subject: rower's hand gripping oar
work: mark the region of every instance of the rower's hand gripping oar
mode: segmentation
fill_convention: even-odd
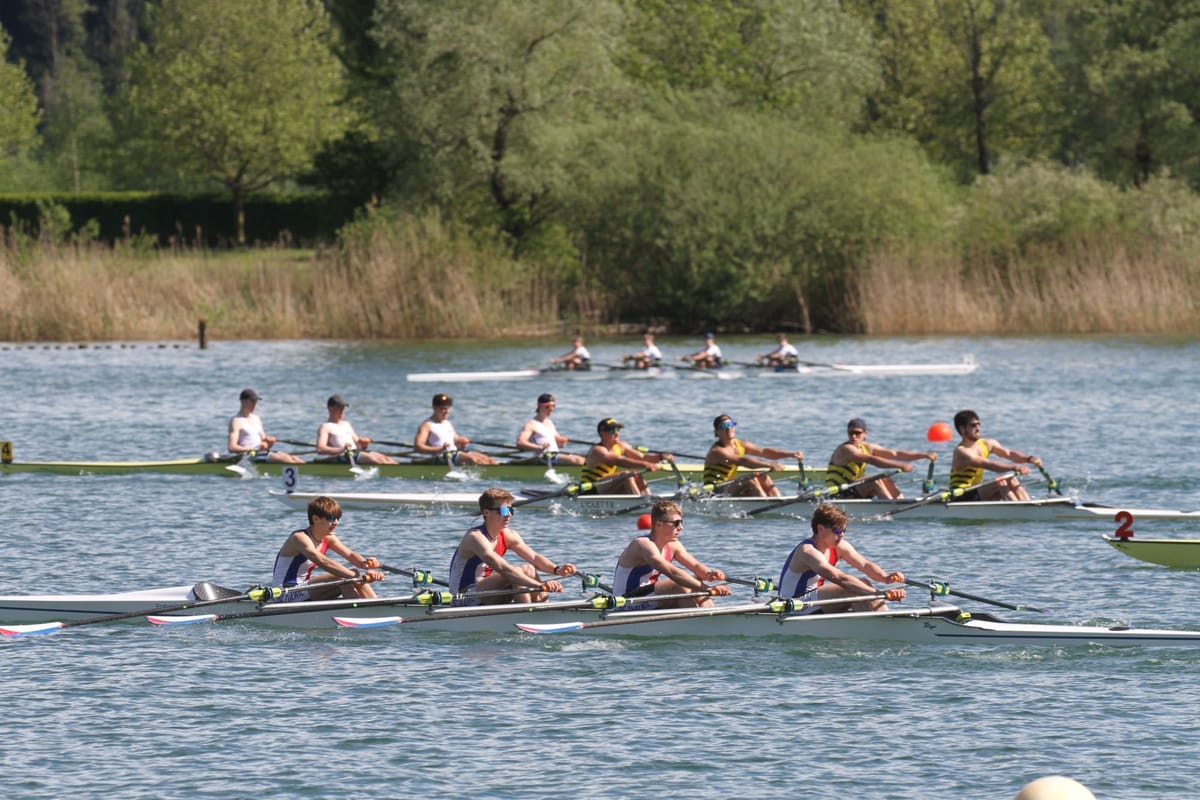
[[[905,583],[911,586],[925,588],[930,591],[931,598],[952,595],[1015,611],[1031,611],[1039,613],[1051,613],[1047,610],[1022,604],[1013,604],[951,589],[948,583],[937,581],[922,581],[910,579],[905,579]]]
[[[922,484],[922,494],[927,495],[934,491],[934,481],[933,479],[936,461],[935,459],[931,458],[928,467],[927,474]]]

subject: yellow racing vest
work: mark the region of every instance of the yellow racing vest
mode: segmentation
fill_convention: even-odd
[[[611,476],[617,473],[620,467],[616,464],[602,463],[595,465],[585,465],[581,470],[581,479],[586,482],[591,482]],[[619,456],[623,454],[622,445],[616,444],[610,449],[614,454]]]
[[[861,479],[866,474],[867,463],[851,461],[844,465],[837,465],[831,462],[826,467],[825,488],[837,488],[840,484],[849,483]],[[865,454],[870,454],[870,450],[865,442],[857,446]]]
[[[733,479],[737,475],[738,467],[737,463],[714,463],[706,460],[703,472],[703,483],[707,485],[713,485],[726,482]],[[746,454],[745,446],[735,437],[731,441],[739,458]]]
[[[983,482],[984,470],[980,467],[969,467],[961,469],[952,469],[949,478],[949,484],[952,489],[962,488],[976,485]],[[978,440],[982,457],[987,458],[991,454],[985,440]]]

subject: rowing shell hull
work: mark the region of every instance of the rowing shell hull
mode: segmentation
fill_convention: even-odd
[[[966,523],[1028,521],[1113,520],[1118,511],[1126,511],[1137,520],[1177,520],[1200,519],[1200,513],[1161,509],[1127,509],[1099,504],[1077,503],[1065,498],[1029,501],[932,503],[902,512],[905,518]],[[630,495],[567,495],[555,497],[527,496],[518,491],[513,494],[524,505],[554,509],[580,515],[601,517],[646,510],[658,499],[680,502],[685,512],[735,517],[745,516],[755,509],[769,508],[782,498],[732,497],[692,498],[666,494],[641,497]],[[440,509],[478,509],[478,494],[463,492],[429,493],[357,493],[323,492],[344,507],[357,510],[393,510],[412,507]],[[911,504],[912,500],[834,500],[850,517],[860,520],[886,519],[886,514]],[[303,507],[320,493],[271,491],[272,495],[290,506]],[[813,501],[800,501],[763,513],[802,517],[811,512]]]
[[[978,366],[972,358],[966,358],[962,362],[935,364],[811,364],[773,368],[749,366],[745,369],[729,366],[715,369],[681,366],[651,367],[647,369],[596,367],[586,370],[536,369],[462,372],[411,373],[406,376],[406,381],[424,383],[452,383],[531,380],[536,378],[557,377],[578,380],[678,378],[736,379],[750,376],[772,378],[816,377],[894,377],[967,375],[973,373]]]
[[[171,474],[243,477],[240,470],[230,469],[236,464],[226,461],[213,461],[202,458],[156,461],[84,461],[0,463],[0,473],[45,473],[66,475]],[[362,466],[374,477],[413,479],[443,479],[448,477],[537,482],[546,480],[547,468],[544,463],[507,463],[491,466],[449,467],[445,464],[403,463],[394,465]],[[325,478],[357,478],[348,464],[314,462],[295,465],[271,463],[253,465],[255,474],[260,476],[279,477],[284,467],[295,466],[301,475]],[[554,473],[571,480],[579,480],[580,467],[561,465],[554,468]],[[677,464],[682,474],[698,478],[703,471],[703,464]],[[807,469],[806,474],[813,480],[823,479],[824,469]],[[782,473],[789,476],[798,475],[798,466],[783,466]]]
[[[1174,568],[1187,569],[1200,568],[1200,540],[1192,539],[1168,539],[1116,538],[1105,536],[1105,540],[1115,549],[1129,556],[1142,561]]]
[[[1200,631],[1003,622],[989,615],[964,616],[959,608],[947,605],[869,613],[782,615],[766,612],[693,616],[691,610],[612,611],[559,608],[565,601],[519,606],[483,606],[470,609],[418,606],[391,597],[374,600],[271,604],[271,614],[231,621],[295,629],[328,629],[336,627],[335,617],[366,621],[400,616],[407,621],[397,626],[404,631],[440,631],[521,635],[516,624],[591,623],[654,617],[652,621],[588,628],[580,634],[633,637],[786,637],[922,644],[988,644],[1028,646],[1056,646],[1086,644],[1200,646]],[[106,595],[47,595],[0,597],[0,619],[6,624],[72,622],[107,614],[128,613],[187,602],[190,586]],[[260,607],[246,600],[199,609],[204,614],[254,613]],[[668,613],[687,618],[658,619]],[[172,612],[165,616],[185,616],[190,612]]]

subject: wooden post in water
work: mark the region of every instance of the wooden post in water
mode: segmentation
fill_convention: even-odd
[[[198,331],[199,349],[206,349],[207,345],[206,334],[206,320],[200,319],[198,325]]]

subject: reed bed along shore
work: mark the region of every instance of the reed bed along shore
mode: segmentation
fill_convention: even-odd
[[[195,337],[198,321],[205,320],[210,337],[222,339],[275,339],[298,338],[387,339],[546,336],[577,329],[600,335],[620,321],[610,316],[612,304],[601,289],[578,290],[548,271],[515,261],[500,251],[437,229],[436,219],[396,235],[369,229],[329,250],[255,249],[231,252],[141,249],[93,243],[0,250],[0,341],[39,342],[188,340]],[[1117,333],[1200,334],[1200,267],[1188,253],[1102,242],[1082,242],[1070,247],[1013,258],[964,259],[947,250],[880,250],[849,284],[847,331],[878,335],[944,335]],[[761,329],[774,330],[774,320],[762,319]]]

